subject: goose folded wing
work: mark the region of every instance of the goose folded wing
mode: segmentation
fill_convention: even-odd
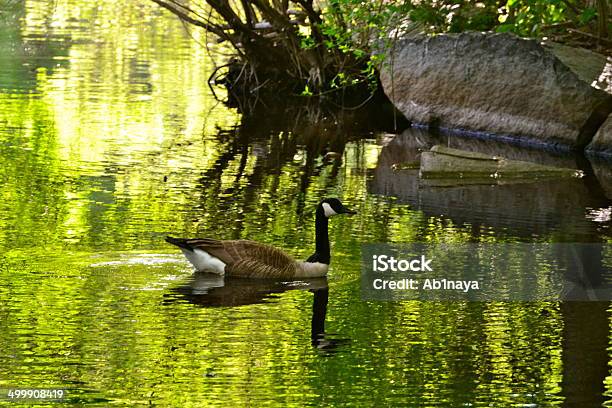
[[[229,240],[225,241],[210,239],[199,239],[192,242],[193,247],[201,249],[207,252],[212,256],[216,257],[229,266],[237,262],[250,260],[259,262],[260,264],[267,265],[277,268],[283,268],[294,263],[293,259],[282,251],[269,245],[247,240]]]
[[[254,259],[245,259],[227,265],[225,272],[227,276],[246,278],[293,278],[295,275],[295,264],[286,264],[283,268],[276,267]]]
[[[204,238],[189,239],[185,242],[194,250],[199,249],[205,251],[210,255],[219,259],[226,264],[231,263],[239,259],[233,259],[231,254],[225,249],[224,241],[214,239]]]

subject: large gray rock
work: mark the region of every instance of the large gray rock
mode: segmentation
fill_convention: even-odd
[[[598,157],[592,157],[589,159],[593,172],[594,176],[597,178],[601,193],[609,200],[608,203],[612,202],[612,162],[608,158]]]
[[[612,94],[612,57],[607,57],[601,54],[582,48],[572,47],[557,43],[550,42],[544,44],[561,62],[569,67],[583,81],[598,89],[603,90]]]
[[[472,179],[497,180],[535,180],[547,178],[581,177],[581,172],[568,168],[544,165],[527,161],[509,160],[503,157],[447,147],[442,145],[435,145],[428,151],[421,152],[420,171],[420,176],[424,178],[460,180]]]
[[[522,39],[510,34],[463,33],[432,36],[419,35],[400,40],[388,51],[389,57],[381,69],[381,79],[385,92],[396,106],[408,119],[418,123],[436,125],[444,128],[483,132],[499,135],[508,135],[525,143],[553,145],[575,148],[586,146],[612,109],[612,95],[592,86],[600,78],[594,78],[598,70],[606,68],[605,57],[597,58],[595,54],[586,59],[583,52],[576,52],[575,63],[571,64],[573,51],[567,47],[548,47],[534,40]],[[560,59],[554,54],[555,48],[564,55]]]
[[[587,152],[590,153],[601,154],[607,156],[612,156],[612,114],[611,114],[597,132],[595,136],[591,142],[587,147]]]

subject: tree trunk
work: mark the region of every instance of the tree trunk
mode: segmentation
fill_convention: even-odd
[[[597,0],[598,25],[598,36],[601,38],[606,39],[609,37],[608,24],[608,13],[609,15],[608,2],[610,0]]]
[[[352,55],[328,48],[326,44],[334,42],[321,31],[321,12],[314,7],[313,0],[296,0],[291,4],[298,10],[288,10],[289,2],[273,0],[256,0],[233,2],[226,0],[203,0],[197,8],[180,0],[151,0],[173,13],[186,22],[202,27],[219,37],[219,41],[227,41],[231,43],[241,60],[238,69],[230,69],[224,80],[225,84],[239,87],[248,92],[259,89],[262,84],[275,83],[277,88],[291,88],[300,92],[307,86],[312,92],[322,91],[330,80],[340,71],[349,72],[352,68],[356,73],[363,69],[364,61],[360,61]],[[300,33],[299,25],[308,25],[309,34]],[[310,47],[302,47],[303,39],[309,39]],[[210,13],[197,12],[204,7],[209,7]]]

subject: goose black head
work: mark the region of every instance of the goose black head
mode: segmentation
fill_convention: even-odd
[[[343,205],[339,199],[335,198],[326,198],[319,204],[319,208],[322,212],[324,216],[328,218],[335,215],[342,214],[347,214],[351,215],[356,214],[356,212],[348,209]]]

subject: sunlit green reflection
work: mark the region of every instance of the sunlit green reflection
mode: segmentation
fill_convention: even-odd
[[[459,222],[371,192],[369,185],[383,149],[375,135],[350,133],[350,128],[320,126],[308,119],[279,132],[249,127],[236,111],[216,102],[206,84],[214,65],[204,45],[215,45],[201,32],[187,33],[181,24],[149,2],[17,1],[3,15],[0,43],[0,247],[0,387],[68,387],[70,402],[97,402],[123,405],[198,406],[341,406],[561,406],[564,401],[564,342],[566,313],[560,304],[362,302],[359,291],[360,244],[367,242],[488,242],[525,239],[504,229]],[[339,196],[360,215],[332,221],[330,235],[334,243],[325,331],[332,351],[311,346],[312,292],[298,289],[257,297],[252,288],[240,288],[233,294],[258,300],[238,307],[199,304],[184,292],[194,289],[191,271],[182,256],[163,242],[165,234],[251,239],[272,243],[301,258],[310,255],[314,240],[313,209],[322,196]],[[339,149],[343,160],[324,163],[323,150]],[[532,238],[553,241],[554,229]]]

